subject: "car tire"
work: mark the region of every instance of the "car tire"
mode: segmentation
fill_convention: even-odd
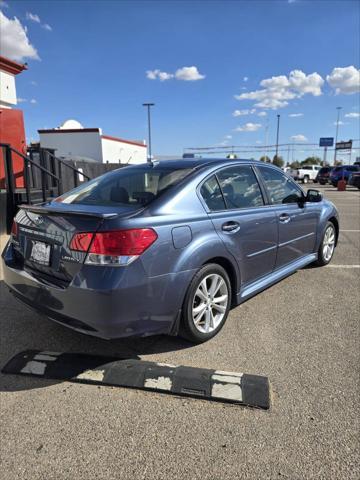
[[[318,253],[318,259],[314,263],[318,266],[324,266],[330,263],[333,256],[335,250],[336,240],[336,230],[334,225],[332,222],[328,221],[325,228],[319,248]]]
[[[309,181],[309,176],[305,175],[302,182],[304,183],[302,184],[307,184]]]
[[[183,306],[179,335],[184,338],[194,343],[202,343],[214,337],[221,329],[225,324],[231,304],[231,287],[229,277],[224,268],[217,264],[206,264],[196,273],[191,282],[186,293]]]

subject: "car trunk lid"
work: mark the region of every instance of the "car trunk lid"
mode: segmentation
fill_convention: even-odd
[[[41,281],[64,288],[68,285],[81,268],[87,253],[70,250],[70,243],[73,236],[79,232],[96,232],[106,219],[131,216],[135,213],[127,209],[104,207],[99,212],[99,207],[91,206],[59,204],[52,203],[43,205],[22,205],[15,218],[16,228],[11,237],[16,257],[17,268],[22,268]]]

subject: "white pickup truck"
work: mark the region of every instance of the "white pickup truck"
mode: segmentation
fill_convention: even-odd
[[[318,173],[321,168],[321,166],[317,165],[305,165],[297,169],[293,169],[288,172],[293,179],[299,181],[303,181],[301,182],[305,184],[309,182],[310,180],[315,181],[316,177]]]

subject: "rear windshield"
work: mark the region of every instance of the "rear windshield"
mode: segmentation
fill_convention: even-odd
[[[191,168],[163,168],[159,166],[150,167],[145,165],[144,167],[127,167],[104,175],[84,184],[79,187],[68,192],[57,198],[56,202],[72,204],[122,206],[137,207],[147,205],[160,196],[164,192],[178,183],[188,175],[192,170]]]

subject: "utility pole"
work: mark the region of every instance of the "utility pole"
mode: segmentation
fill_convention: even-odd
[[[266,122],[265,131],[265,149],[264,156],[266,162],[266,160],[268,149],[268,145],[269,127],[269,121],[267,118]]]
[[[334,165],[336,164],[336,160],[337,154],[336,145],[338,138],[339,123],[340,115],[340,110],[343,108],[341,107],[336,107],[338,113],[337,114],[336,131],[335,143],[334,156]]]
[[[279,136],[279,130],[280,118],[280,114],[277,114],[277,128],[276,145],[276,159],[278,156],[278,152]]]
[[[156,104],[152,103],[143,103],[142,105],[145,107],[147,107],[148,125],[148,157],[147,161],[150,162],[152,161],[151,142],[151,123],[150,108]]]

